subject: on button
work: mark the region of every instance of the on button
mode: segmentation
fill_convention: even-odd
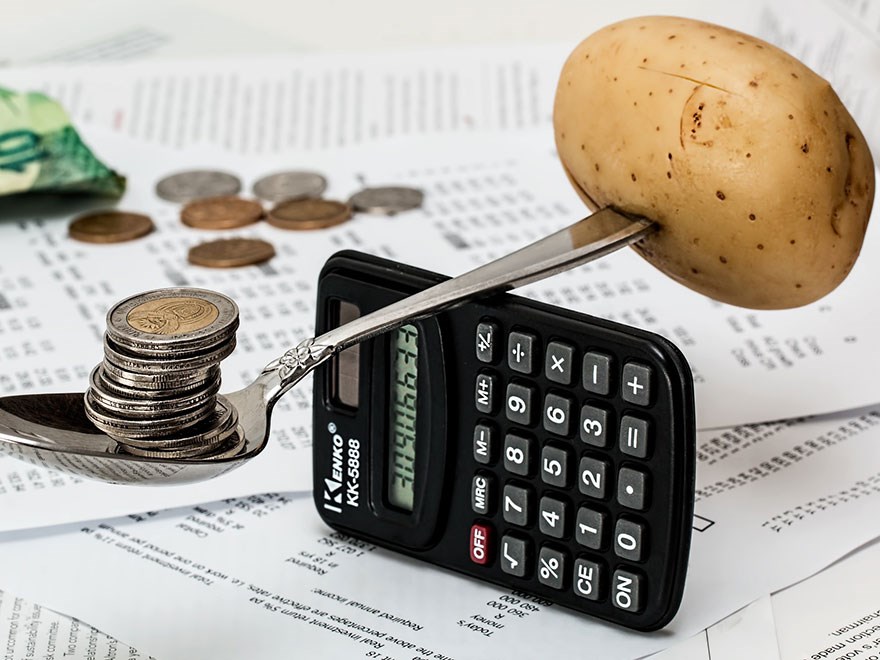
[[[470,539],[470,557],[471,561],[479,565],[486,565],[489,561],[489,557],[490,537],[491,531],[488,526],[477,524],[471,526]]]

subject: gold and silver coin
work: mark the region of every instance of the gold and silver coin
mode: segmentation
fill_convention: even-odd
[[[285,200],[296,200],[308,198],[320,198],[327,188],[327,181],[325,177],[315,172],[307,171],[291,171],[274,173],[263,177],[256,181],[253,186],[253,193],[258,197],[269,202],[279,202]]]
[[[421,207],[424,200],[424,193],[420,189],[402,186],[386,186],[384,187],[374,187],[366,188],[354,194],[349,200],[349,204],[357,211],[367,213],[383,215],[392,215]]]
[[[86,414],[94,425],[118,441],[120,451],[136,455],[171,459],[207,455],[218,456],[242,446],[236,410],[218,394],[221,381],[219,363],[234,350],[239,311],[234,302],[221,294],[203,289],[169,288],[139,294],[121,301],[108,312],[103,362],[93,370],[84,400]]]
[[[179,172],[165,177],[156,184],[155,191],[157,196],[167,201],[178,203],[185,203],[197,199],[212,197],[236,195],[241,191],[241,180],[235,175],[217,170],[202,169]]]

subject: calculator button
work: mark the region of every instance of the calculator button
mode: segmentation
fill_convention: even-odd
[[[532,504],[531,499],[531,493],[529,489],[509,484],[504,486],[503,497],[503,519],[508,523],[520,526],[525,526],[530,525]]]
[[[624,467],[619,470],[618,476],[617,499],[622,506],[632,509],[639,510],[644,510],[647,504],[648,486],[648,475],[640,470]]]
[[[484,424],[477,424],[474,429],[473,444],[473,453],[475,461],[482,464],[488,464],[493,461],[496,451],[496,436],[494,427]]]
[[[516,383],[509,383],[507,387],[506,398],[506,415],[509,420],[515,423],[527,426],[531,425],[533,416],[534,403],[536,396],[536,389],[533,387]]]
[[[602,595],[602,584],[604,580],[603,567],[598,563],[582,558],[577,558],[574,564],[574,578],[573,591],[577,595],[592,601],[596,601],[600,599]]]
[[[642,610],[642,606],[644,586],[642,576],[632,572],[623,569],[619,569],[614,572],[612,579],[612,601],[615,607],[630,612],[636,613]]]
[[[549,496],[543,496],[540,501],[538,515],[539,530],[544,534],[556,538],[562,538],[565,534],[568,517],[568,506],[566,502],[557,499]]]
[[[588,457],[583,457],[580,462],[579,469],[578,486],[581,493],[588,496],[599,499],[604,498],[606,490],[606,479],[608,468],[608,463],[601,460]]]
[[[498,384],[498,377],[490,373],[479,373],[476,378],[475,399],[475,406],[478,411],[485,414],[493,414],[496,406],[496,395]]]
[[[590,405],[584,405],[581,410],[579,433],[581,440],[586,443],[598,447],[605,447],[607,443],[608,412],[601,408]]]
[[[562,436],[569,436],[571,423],[570,425],[571,412],[573,404],[572,400],[564,396],[550,393],[545,396],[543,411],[543,428],[549,432]]]
[[[513,370],[525,374],[531,374],[534,369],[534,354],[537,341],[537,337],[533,334],[521,332],[511,332],[508,339],[508,366]]]
[[[541,478],[544,483],[561,488],[567,488],[568,484],[570,469],[570,453],[567,449],[548,445],[542,449],[541,460]]]
[[[600,550],[604,544],[605,531],[607,514],[585,507],[580,507],[577,514],[575,533],[575,539],[578,544],[593,550]]]
[[[502,571],[510,575],[518,577],[524,577],[528,571],[531,557],[531,550],[529,541],[512,535],[504,535],[501,540],[500,563]]]
[[[489,557],[491,534],[491,530],[488,526],[479,524],[473,524],[470,533],[469,552],[471,561],[480,565],[484,565],[488,563]]]
[[[611,357],[602,353],[594,352],[589,352],[584,355],[582,376],[584,388],[588,391],[596,394],[605,395],[609,394],[610,390],[611,366]]]
[[[649,443],[650,439],[649,434],[649,425],[648,421],[629,415],[624,415],[621,420],[619,436],[619,444],[621,452],[639,458],[646,458],[648,454]]]
[[[540,583],[552,588],[560,590],[564,588],[564,582],[566,567],[566,557],[565,553],[547,546],[543,546],[539,551],[538,579]]]
[[[496,339],[500,331],[497,323],[490,321],[483,321],[478,324],[476,332],[475,345],[477,359],[484,363],[493,363],[496,359]]]
[[[492,502],[494,495],[494,479],[489,475],[478,474],[473,477],[472,483],[471,502],[472,511],[480,515],[489,515],[492,508]]]
[[[572,381],[573,371],[574,349],[572,346],[561,342],[553,341],[548,344],[545,357],[545,375],[548,380],[564,385],[570,385]]]
[[[530,438],[524,437],[514,433],[505,434],[503,454],[503,462],[505,470],[517,475],[528,476],[531,472],[532,458],[534,451],[534,441]]]
[[[652,371],[650,367],[636,363],[628,362],[624,364],[622,378],[622,396],[623,400],[629,403],[642,406],[649,406],[651,398],[651,379]]]
[[[641,561],[644,555],[644,551],[647,541],[647,531],[644,524],[623,518],[617,520],[614,532],[614,552],[619,557],[633,561]]]

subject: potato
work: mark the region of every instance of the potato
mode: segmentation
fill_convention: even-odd
[[[790,55],[754,37],[703,22],[675,17],[645,17],[626,20],[598,31],[579,44],[564,65],[558,84],[554,109],[554,131],[561,163],[580,196],[592,210],[609,206],[657,221],[660,231],[633,246],[644,258],[679,282],[723,302],[760,309],[796,307],[814,301],[834,289],[851,270],[861,247],[873,200],[874,176],[872,157],[861,131],[827,82]]]

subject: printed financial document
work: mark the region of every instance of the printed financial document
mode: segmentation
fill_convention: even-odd
[[[807,577],[879,535],[880,521],[875,514],[880,500],[880,408],[849,415],[700,435],[695,525],[685,597],[678,615],[662,633],[645,635],[585,617],[512,589],[497,587],[441,570],[329,529],[317,518],[311,496],[274,493],[225,500],[213,504],[34,532],[8,533],[0,539],[0,584],[13,593],[81,619],[156,658],[280,658],[299,648],[304,656],[328,658],[445,658],[504,657],[514,660],[538,657],[582,657],[586,647],[594,657],[610,660],[638,657],[682,641],[758,598]],[[865,614],[856,606],[826,630],[835,630]],[[468,553],[468,538],[461,538],[461,553]]]
[[[514,138],[492,135],[396,142],[299,157],[251,159],[195,150],[174,155],[102,132],[91,137],[98,154],[127,171],[131,187],[119,207],[152,215],[158,230],[140,241],[111,245],[80,244],[66,237],[70,211],[14,206],[18,221],[0,223],[0,237],[9,255],[0,265],[0,395],[42,391],[85,391],[89,372],[101,361],[106,310],[133,293],[170,286],[193,286],[217,290],[232,297],[242,308],[237,350],[222,365],[225,392],[248,384],[264,366],[313,333],[317,276],[326,258],[340,249],[355,248],[453,276],[570,224],[586,212],[559,170],[555,155],[538,133]],[[880,240],[869,232],[869,241],[853,273],[839,289],[819,303],[787,312],[752,312],[715,303],[669,280],[631,251],[623,251],[523,290],[526,295],[664,334],[679,345],[694,370],[699,427],[714,428],[863,407],[880,399],[874,374],[880,367],[880,352],[873,348],[880,334],[880,320],[868,304],[880,273]],[[261,223],[235,234],[262,238],[274,244],[279,256],[261,266],[227,270],[198,268],[185,262],[188,246],[232,233],[194,230],[179,223],[179,207],[156,198],[154,183],[170,172],[197,166],[223,167],[240,175],[247,191],[258,176],[285,168],[317,169],[331,180],[328,198],[346,198],[365,184],[409,184],[426,190],[425,208],[390,218],[358,215],[348,223],[317,232],[288,232]],[[273,415],[273,435],[263,456],[217,480],[181,487],[120,487],[82,481],[5,458],[0,463],[0,530],[11,530],[141,512],[273,490],[290,491],[311,489],[311,387],[304,381],[284,397]],[[14,209],[0,201],[0,214]]]

